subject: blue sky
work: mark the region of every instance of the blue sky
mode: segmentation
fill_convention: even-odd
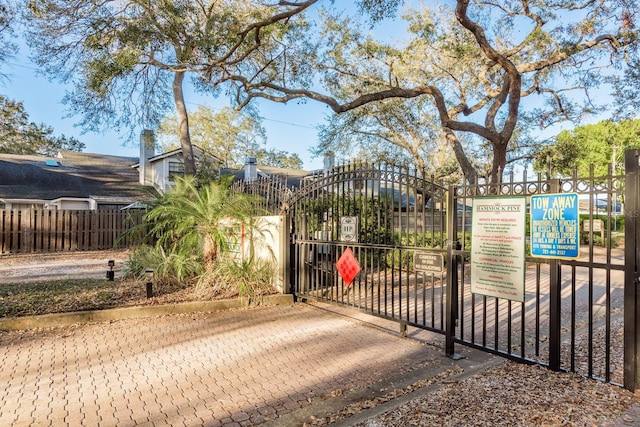
[[[66,114],[65,107],[61,102],[66,90],[65,86],[51,82],[37,73],[36,68],[28,59],[26,49],[24,47],[16,56],[3,66],[1,71],[8,75],[8,79],[0,82],[0,93],[16,101],[22,101],[31,122],[42,123],[53,127],[55,134],[75,137],[86,145],[85,152],[130,156],[139,156],[138,141],[125,140],[117,133],[96,134],[91,132],[82,134],[80,129],[74,126],[80,117],[65,118]],[[308,149],[317,144],[317,127],[324,123],[331,110],[324,105],[316,102],[279,104],[264,101],[260,105],[260,111],[267,134],[267,147],[297,153],[303,160],[305,169],[317,169],[322,167],[322,158],[312,159]],[[195,110],[198,105],[205,105],[214,109],[218,109],[228,105],[228,99],[224,97],[215,98],[190,92],[185,95],[189,110]]]
[[[29,52],[26,46],[18,41],[21,45],[18,53],[0,68],[0,73],[8,74],[9,80],[0,80],[0,93],[16,101],[22,101],[31,121],[37,123],[42,123],[53,127],[55,135],[73,136],[86,145],[85,152],[130,156],[139,156],[138,140],[125,140],[116,133],[83,133],[73,124],[80,121],[80,117],[64,118],[67,114],[61,101],[65,94],[66,88],[58,83],[49,82],[46,77],[38,74],[36,67],[28,58]],[[312,158],[309,149],[318,143],[318,126],[325,123],[327,118],[332,114],[332,110],[324,104],[313,101],[302,102],[294,101],[287,104],[279,104],[262,100],[258,104],[260,115],[263,119],[263,125],[267,133],[266,147],[298,154],[304,163],[303,168],[309,170],[322,168],[323,160],[319,158]],[[200,104],[216,110],[229,105],[229,99],[223,96],[216,98],[195,93],[185,87],[185,100],[189,109],[195,111]],[[387,20],[377,24],[373,30],[377,36],[388,38],[403,37],[406,23],[397,18]],[[353,5],[349,3],[339,5],[353,13]],[[415,1],[411,0],[406,3],[411,4]]]

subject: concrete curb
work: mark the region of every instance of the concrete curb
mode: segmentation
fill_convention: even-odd
[[[150,317],[164,315],[203,312],[211,312],[255,306],[274,305],[288,305],[293,304],[293,294],[263,296],[258,299],[241,298],[226,300],[181,303],[150,306],[138,306],[100,310],[50,314],[6,319],[0,319],[0,330],[6,331],[39,328],[66,326],[73,324]]]

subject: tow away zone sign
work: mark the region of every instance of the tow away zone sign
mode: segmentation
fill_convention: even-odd
[[[576,259],[579,255],[579,228],[578,195],[574,193],[565,193],[561,194],[531,195],[531,221],[530,225],[531,241],[531,255],[535,257],[566,259]]]

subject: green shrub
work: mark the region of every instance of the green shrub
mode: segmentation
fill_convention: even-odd
[[[611,247],[619,247],[623,246],[624,242],[624,235],[620,234],[619,236],[618,234],[614,235],[612,233],[611,240]],[[602,238],[600,232],[593,232],[593,246],[603,246]],[[590,235],[589,232],[581,232],[580,239],[582,244],[589,244],[589,239]],[[606,232],[604,238],[606,244],[607,241]]]
[[[191,280],[202,274],[204,270],[204,265],[201,258],[197,256],[187,256],[182,254],[168,253],[160,246],[158,245],[153,247],[149,246],[143,246],[136,248],[125,262],[123,271],[124,277],[134,277],[140,279],[144,279],[146,269],[153,269],[153,278],[154,284],[161,285],[170,285]]]
[[[397,269],[407,269],[411,270],[413,267],[413,255],[414,251],[408,250],[393,249],[386,252],[386,264],[389,268],[393,267]]]
[[[276,270],[274,263],[262,260],[250,259],[242,261],[228,258],[219,259],[213,269],[200,276],[198,284],[199,291],[201,292],[208,288],[213,293],[219,295],[221,294],[231,296],[237,295],[241,297],[251,297],[268,294],[271,294],[275,292],[274,282]]]

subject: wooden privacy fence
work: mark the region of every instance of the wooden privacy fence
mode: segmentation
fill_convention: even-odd
[[[127,231],[142,223],[143,213],[137,211],[103,210],[94,211],[84,210],[0,210],[0,254],[41,252],[86,251],[125,248],[142,242],[144,238],[144,233],[139,233],[123,235]]]

